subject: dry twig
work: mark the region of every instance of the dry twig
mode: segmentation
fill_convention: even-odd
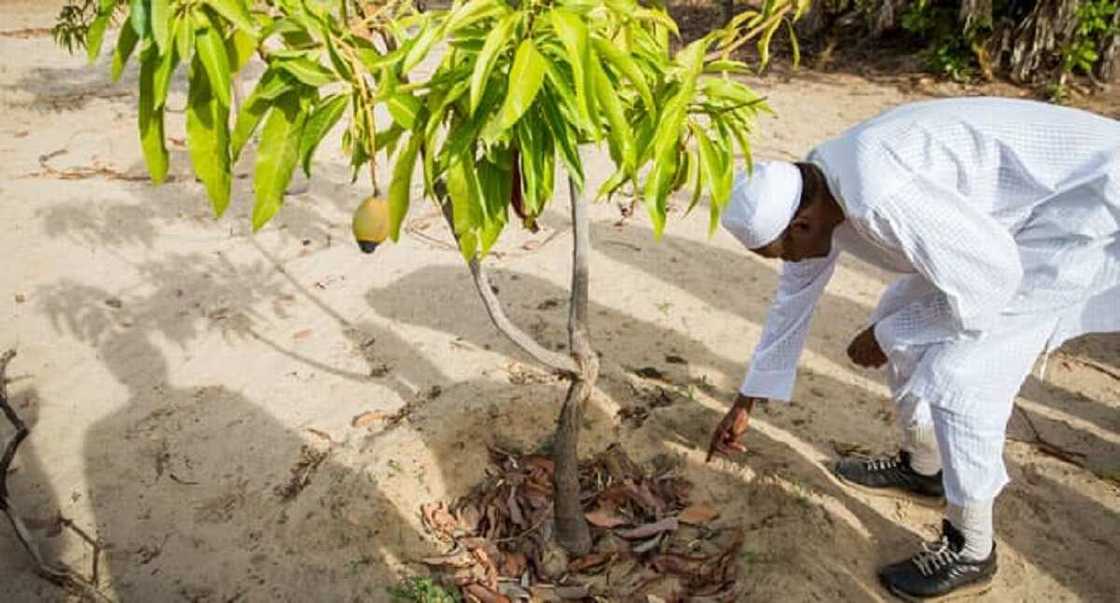
[[[8,472],[20,444],[29,434],[29,430],[10,403],[8,396],[6,370],[16,353],[13,349],[0,356],[0,410],[17,432],[7,443],[0,459],[0,509],[8,519],[14,530],[18,540],[35,562],[37,573],[46,580],[58,586],[93,599],[109,601],[110,599],[97,589],[98,577],[98,564],[101,548],[98,542],[68,519],[59,517],[59,522],[76,533],[93,548],[92,577],[87,579],[66,565],[47,561],[32,538],[26,525],[13,507],[7,487]]]
[[[1038,451],[1042,453],[1067,463],[1083,468],[1086,454],[1066,449],[1051,442],[1042,436],[1030,416],[1020,407],[1016,405],[1015,409],[1022,416],[1033,435],[1033,439],[1008,438],[1035,446]]]

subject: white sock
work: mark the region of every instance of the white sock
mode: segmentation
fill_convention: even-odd
[[[902,448],[910,454],[910,463],[913,470],[920,474],[930,476],[937,474],[942,468],[938,445],[933,424],[925,425],[910,424],[903,429],[903,441]]]
[[[965,543],[961,554],[964,558],[976,561],[987,559],[991,553],[994,545],[993,510],[993,500],[985,503],[973,503],[967,506],[959,506],[950,504],[947,509],[947,518],[952,525],[964,535]]]

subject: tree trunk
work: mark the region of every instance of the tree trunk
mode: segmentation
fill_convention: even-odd
[[[575,184],[569,176],[568,181],[574,239],[569,325],[570,350],[579,370],[573,377],[560,416],[554,440],[553,460],[555,465],[554,488],[556,541],[569,552],[575,555],[585,555],[591,548],[590,532],[584,516],[581,502],[578,469],[578,445],[584,405],[592,393],[599,371],[598,357],[591,347],[587,322],[590,242],[590,226],[586,205],[579,198]]]
[[[966,33],[975,28],[980,27],[991,27],[993,20],[993,11],[992,0],[962,0],[958,19],[963,29]]]
[[[1039,0],[1029,14],[1014,30],[1011,36],[1010,47],[1003,50],[1010,50],[1009,62],[1011,79],[1018,82],[1031,82],[1041,73],[1055,74],[1060,68],[1060,58],[1062,47],[1069,42],[1077,25],[1077,14],[1078,0]]]
[[[1112,24],[1116,32],[1104,40],[1099,51],[1100,58],[1096,68],[1096,78],[1103,82],[1111,82],[1120,79],[1120,8],[1113,14]]]
[[[899,25],[907,0],[878,0],[877,6],[870,15],[870,25],[873,35],[879,36],[888,31],[896,29]]]

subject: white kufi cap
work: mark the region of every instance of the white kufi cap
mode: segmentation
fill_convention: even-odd
[[[761,161],[754,164],[753,173],[740,172],[736,177],[732,194],[721,218],[722,225],[748,249],[758,249],[775,241],[788,226],[799,206],[803,183],[800,171],[793,163],[782,161]]]

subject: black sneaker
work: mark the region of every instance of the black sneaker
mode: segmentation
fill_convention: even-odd
[[[879,573],[879,579],[890,592],[907,601],[942,601],[987,592],[991,587],[992,580],[997,570],[997,558],[994,543],[992,551],[986,560],[976,561],[962,558],[961,553],[965,543],[963,535],[947,520],[943,520],[942,535],[937,542],[923,544],[923,550],[909,559],[884,567]]]
[[[862,458],[845,458],[837,462],[832,471],[841,480],[864,491],[879,495],[885,495],[911,499],[918,496],[918,502],[935,505],[943,502],[944,490],[941,471],[931,476],[921,474],[912,469],[910,462],[910,454],[903,450],[897,457],[868,459]]]

